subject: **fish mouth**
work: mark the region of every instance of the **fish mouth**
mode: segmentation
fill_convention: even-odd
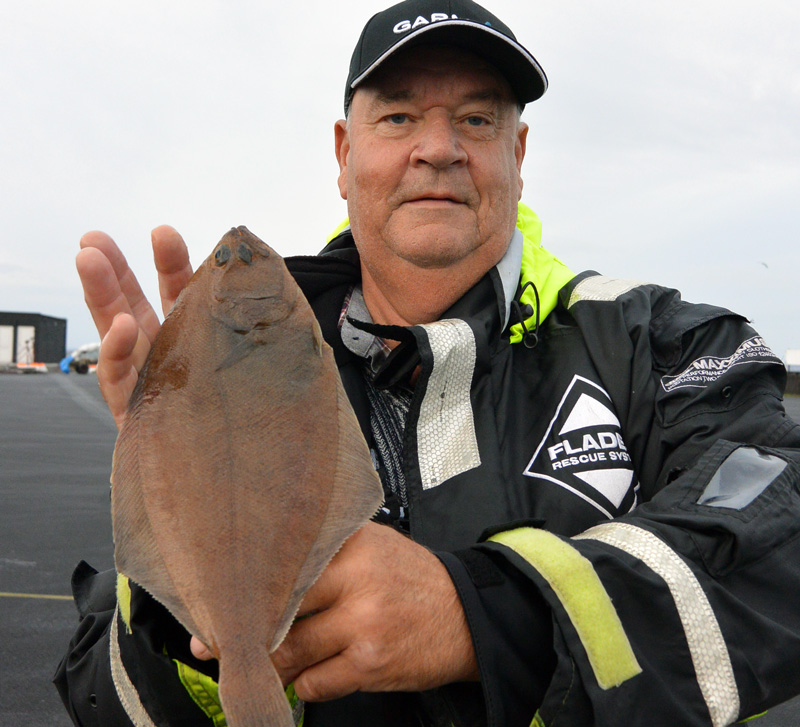
[[[214,300],[218,303],[226,303],[232,300],[265,301],[270,300],[281,299],[281,293],[279,292],[273,294],[255,293],[249,293],[244,291],[238,290],[220,292],[214,295]]]

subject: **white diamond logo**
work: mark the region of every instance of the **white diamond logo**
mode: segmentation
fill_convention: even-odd
[[[523,473],[526,476],[557,485],[588,503],[610,519],[627,512],[637,505],[639,486],[631,458],[624,441],[621,423],[613,409],[613,403],[608,393],[597,383],[579,375],[574,375],[556,408],[548,427]]]
[[[576,477],[587,483],[598,491],[618,508],[630,488],[634,472],[630,469],[606,469],[602,470],[592,470],[574,473]]]
[[[582,393],[559,432],[559,436],[569,432],[592,426],[607,425],[619,427],[620,423],[615,414],[598,400],[586,394]]]

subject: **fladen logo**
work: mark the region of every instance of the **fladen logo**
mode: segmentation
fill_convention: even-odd
[[[562,487],[588,502],[611,519],[630,510],[637,504],[638,485],[628,451],[623,439],[621,427],[608,394],[602,387],[586,378],[575,375],[562,398],[544,436],[523,473],[527,476],[547,481]]]

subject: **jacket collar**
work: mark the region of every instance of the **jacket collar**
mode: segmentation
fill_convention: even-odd
[[[558,291],[574,277],[574,273],[561,261],[541,245],[542,225],[537,215],[523,203],[519,203],[516,228],[504,257],[487,275],[495,282],[500,329],[504,331],[509,321],[511,301],[517,298],[521,305],[529,304],[531,313],[524,322],[528,328],[544,321],[558,303]],[[346,219],[336,229],[318,256],[288,258],[287,263],[307,297],[312,298],[321,290],[344,284],[351,285],[360,281],[360,266],[358,254],[349,225]],[[521,341],[524,333],[523,325],[518,322],[510,327],[510,340],[512,344]],[[463,309],[457,302],[453,309]]]

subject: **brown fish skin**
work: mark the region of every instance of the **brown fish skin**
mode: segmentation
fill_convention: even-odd
[[[268,654],[281,643],[293,620],[303,596],[345,540],[378,510],[383,492],[356,420],[340,382],[331,349],[324,343],[314,314],[279,256],[242,226],[228,232],[192,278],[165,321],[141,373],[115,451],[112,478],[112,510],[117,570],[143,586],[220,660],[220,697],[230,727],[292,726],[293,722],[283,689]]]

